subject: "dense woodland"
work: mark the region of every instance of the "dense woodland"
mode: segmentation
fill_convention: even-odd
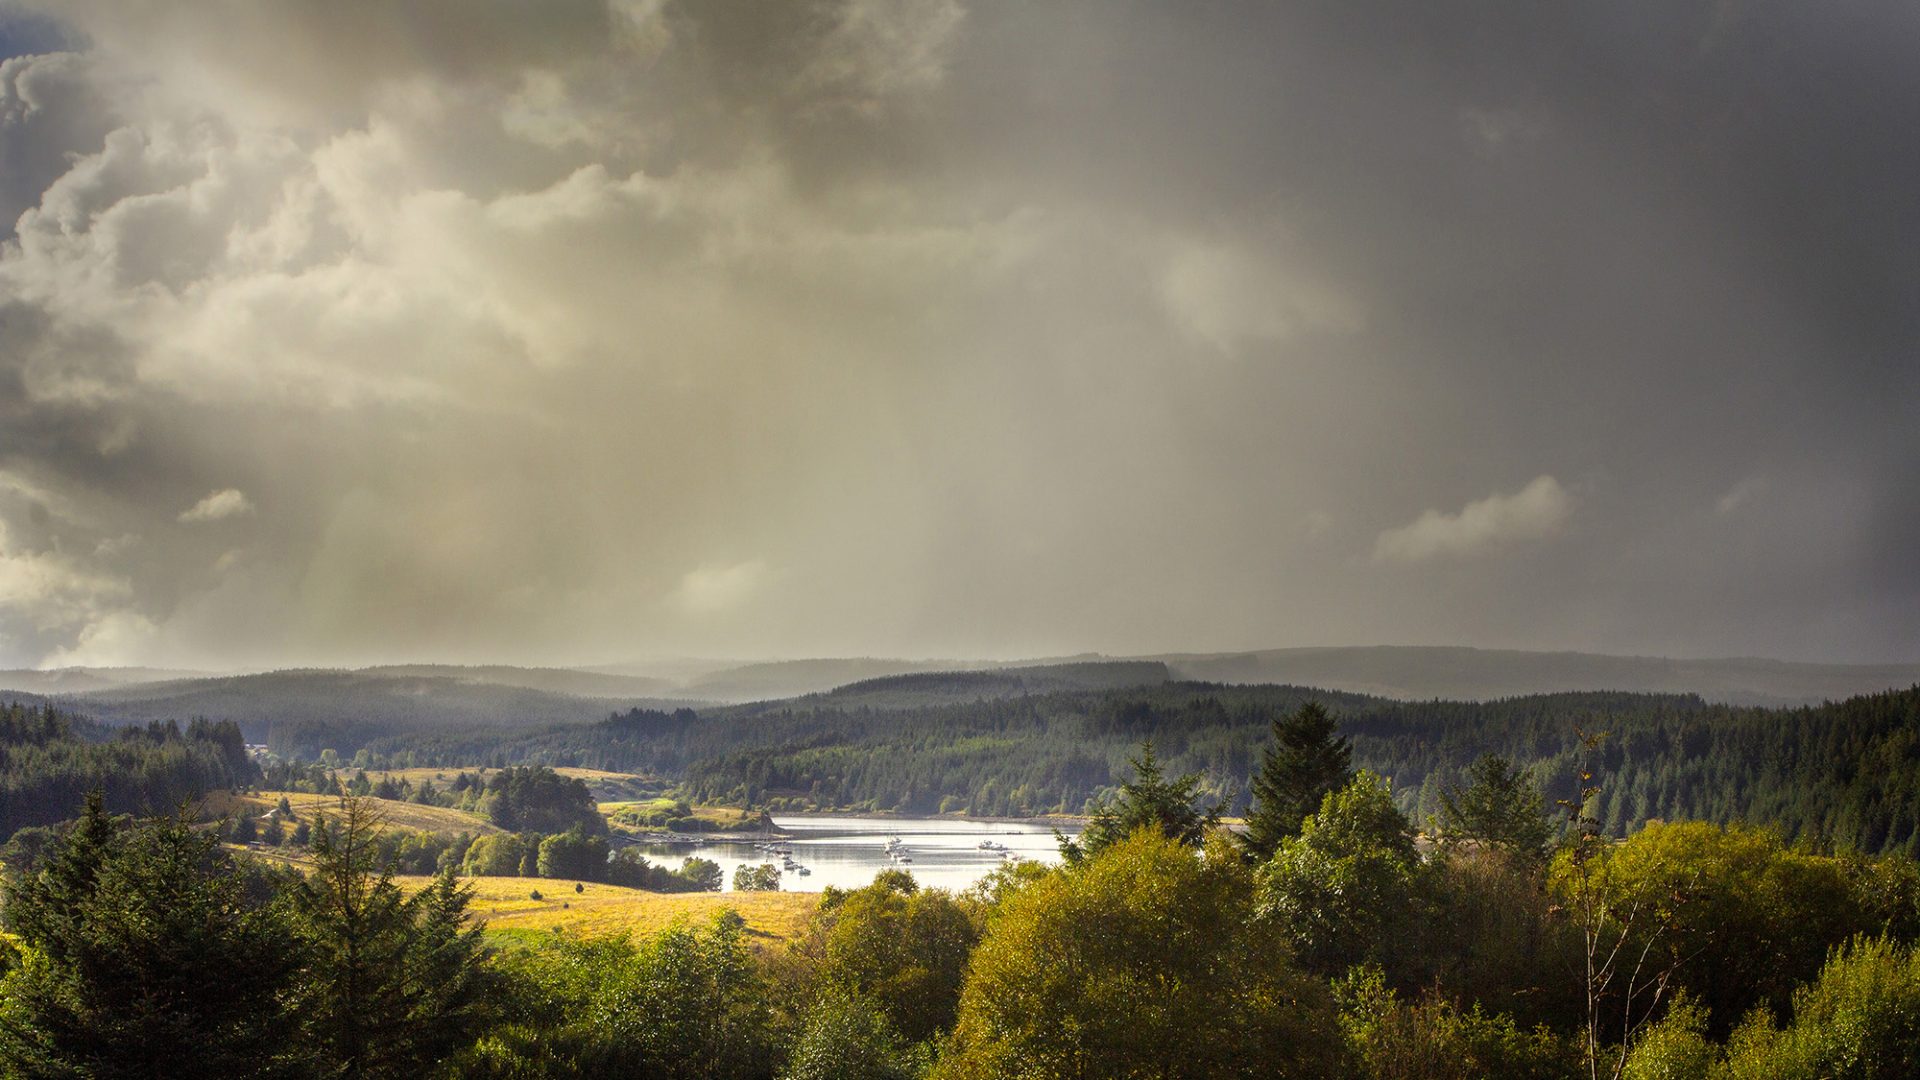
[[[278,759],[258,770],[230,723],[109,728],[37,703],[0,709],[0,778],[17,835],[7,849],[0,974],[0,1076],[649,1076],[714,1078],[1471,1077],[1906,1077],[1920,1074],[1920,870],[1912,851],[1920,688],[1791,711],[1718,708],[1688,697],[1587,694],[1413,705],[1289,688],[1168,684],[885,706],[820,698],[707,713],[630,711],[601,722],[521,734],[485,751],[508,768],[427,785]],[[734,916],[640,940],[573,937],[490,943],[467,915],[463,873],[585,879],[665,891],[717,887],[718,866],[657,867],[612,848],[589,792],[542,762],[648,767],[692,795],[888,809],[1084,809],[1093,815],[1059,867],[1009,866],[962,896],[924,888],[895,870],[863,890],[825,892],[807,930],[792,942],[755,941]],[[256,860],[258,821],[247,813],[207,823],[178,812],[195,795],[273,782],[291,791],[337,788],[343,802],[271,841],[300,847],[306,872]],[[462,806],[511,831],[441,838],[379,827],[356,794]],[[441,730],[355,752],[361,763],[474,761],[470,733]],[[439,873],[434,887],[409,893],[388,874]],[[47,828],[80,804],[101,791],[76,823]]]
[[[1809,708],[1767,709],[1712,705],[1692,696],[1597,693],[1538,695],[1485,703],[1394,701],[1301,688],[1168,683],[1149,687],[997,696],[959,702],[936,686],[940,704],[875,706],[871,694],[844,705],[827,696],[707,711],[634,709],[595,724],[541,730],[440,730],[378,740],[367,747],[372,759],[444,765],[533,762],[652,772],[680,782],[691,799],[779,809],[830,808],[1007,816],[1082,812],[1115,792],[1136,745],[1150,739],[1170,770],[1201,775],[1200,792],[1234,816],[1247,807],[1253,766],[1272,721],[1311,699],[1331,710],[1361,765],[1392,780],[1397,803],[1423,827],[1440,808],[1440,792],[1462,780],[1475,759],[1493,752],[1516,762],[1556,799],[1573,794],[1584,734],[1606,733],[1597,763],[1613,779],[1593,811],[1607,835],[1622,836],[1650,820],[1744,821],[1775,826],[1789,839],[1864,851],[1920,853],[1920,688]],[[916,689],[927,690],[932,677],[914,676]]]
[[[84,796],[92,790],[102,791],[110,812],[149,815],[169,812],[209,791],[223,790],[257,782],[259,772],[248,756],[239,728],[230,722],[191,721],[183,728],[172,722],[113,729],[60,710],[48,703],[0,705],[0,840],[23,828],[51,825],[70,818]]]
[[[491,945],[467,915],[468,894],[450,872],[412,894],[392,880],[368,807],[349,797],[313,828],[308,872],[258,865],[187,819],[116,820],[96,798],[33,868],[9,867],[0,962],[0,1076],[650,1077],[758,1080],[1349,1078],[1897,1078],[1920,1072],[1920,864],[1903,855],[1824,854],[1763,829],[1692,822],[1651,825],[1615,842],[1576,807],[1557,807],[1511,761],[1487,754],[1442,793],[1429,853],[1383,778],[1360,767],[1331,715],[1310,705],[1275,717],[1253,763],[1254,796],[1243,835],[1219,829],[1198,775],[1169,776],[1146,746],[1057,867],[1007,866],[963,895],[922,888],[904,871],[884,871],[866,889],[828,891],[796,939],[756,944],[731,913],[641,939],[558,936],[510,947]],[[1584,788],[1604,803],[1606,739],[1582,741]]]

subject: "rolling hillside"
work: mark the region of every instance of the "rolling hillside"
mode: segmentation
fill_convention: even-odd
[[[1160,656],[1178,678],[1221,683],[1302,685],[1405,700],[1483,701],[1524,695],[1584,691],[1696,694],[1709,702],[1771,706],[1813,704],[1920,684],[1920,663],[1899,665],[1832,665],[1753,659],[1684,660],[1577,653],[1458,648],[1381,646],[1284,649],[1241,653]]]
[[[310,756],[326,745],[349,749],[368,739],[403,731],[479,727],[521,729],[601,720],[612,711],[642,705],[671,707],[676,704],[641,695],[587,696],[438,675],[388,673],[380,671],[300,670],[121,687],[65,696],[66,703],[105,722],[121,724],[198,717],[239,722],[249,742],[302,747]]]

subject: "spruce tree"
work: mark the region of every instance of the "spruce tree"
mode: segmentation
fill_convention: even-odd
[[[276,1076],[291,1072],[295,1053],[284,1038],[289,985],[297,963],[291,934],[279,909],[249,904],[241,877],[214,837],[178,817],[115,833],[95,802],[48,869],[10,897],[9,910],[27,957],[4,981],[6,1006],[0,1013],[0,1074],[29,1077]]]
[[[1300,833],[1303,820],[1318,810],[1326,795],[1344,788],[1353,778],[1350,743],[1345,737],[1335,737],[1336,722],[1320,704],[1308,701],[1292,714],[1272,721],[1273,744],[1264,751],[1259,771],[1252,777],[1252,801],[1246,818],[1247,830],[1241,839],[1251,858],[1263,862],[1271,857],[1282,841]]]
[[[1441,809],[1436,822],[1441,843],[1452,845],[1470,842],[1505,850],[1534,861],[1543,857],[1552,835],[1542,793],[1529,777],[1503,756],[1488,755],[1478,759],[1468,771],[1472,782],[1464,789],[1450,785],[1441,791]]]
[[[316,1065],[324,1075],[364,1080],[422,1076],[433,1063],[474,1038],[484,990],[479,929],[469,926],[465,909],[471,894],[445,874],[432,886],[409,898],[393,879],[392,865],[379,863],[377,837],[380,821],[375,810],[357,798],[346,798],[338,819],[319,823],[310,839],[316,870],[295,892],[294,903],[311,960],[301,1012]]]
[[[116,833],[116,823],[105,813],[103,792],[97,787],[87,794],[82,814],[57,845],[41,872],[17,881],[8,891],[5,915],[10,928],[24,940],[43,943],[39,947],[58,962],[69,962],[72,956],[60,953],[78,940],[73,925],[84,903],[93,896],[97,877]]]
[[[1199,774],[1188,774],[1171,781],[1166,779],[1154,753],[1152,741],[1146,741],[1139,756],[1129,760],[1136,776],[1122,787],[1118,798],[1102,806],[1078,841],[1058,837],[1062,853],[1069,862],[1077,862],[1127,838],[1137,830],[1149,829],[1186,846],[1199,846],[1218,822],[1219,806],[1201,810],[1196,805]]]

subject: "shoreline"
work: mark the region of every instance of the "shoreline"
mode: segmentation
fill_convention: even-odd
[[[811,811],[807,812],[783,812],[778,816],[790,819],[850,819],[868,822],[917,822],[976,823],[983,825],[1024,825],[1050,829],[1084,829],[1091,818],[1080,815],[1047,815],[1027,817],[972,815],[901,815],[889,813],[862,813],[839,811]],[[718,832],[686,832],[654,831],[637,835],[613,833],[614,842],[650,846],[694,846],[716,844],[752,845],[772,841],[789,841],[795,839],[794,834],[776,826],[773,830],[738,830]]]

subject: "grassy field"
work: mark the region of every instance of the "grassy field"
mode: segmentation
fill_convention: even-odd
[[[657,893],[597,883],[560,879],[516,877],[462,877],[460,883],[475,890],[470,912],[486,925],[487,934],[506,942],[536,938],[557,931],[578,935],[628,933],[641,937],[660,931],[682,917],[696,924],[729,907],[744,917],[749,935],[764,942],[788,941],[803,930],[819,899],[819,894],[782,892],[734,893]],[[304,853],[253,846],[224,845],[239,854],[305,871],[314,869]],[[394,880],[409,891],[428,886],[435,879],[422,875],[399,875]],[[531,897],[536,890],[543,896],[539,901]]]
[[[596,799],[644,800],[658,793],[663,786],[659,780],[644,775],[574,767],[555,767],[553,771],[565,777],[583,780],[588,784]],[[500,770],[475,766],[466,768],[454,767],[423,767],[383,770],[368,770],[368,778],[375,783],[386,777],[392,777],[396,782],[403,779],[417,785],[424,781],[432,781],[436,787],[444,790],[462,771],[484,780]],[[347,767],[338,771],[339,776],[350,779],[357,771]]]
[[[471,910],[486,923],[489,934],[509,939],[535,936],[556,930],[585,935],[628,933],[643,936],[659,931],[681,917],[700,923],[722,908],[733,908],[745,919],[749,933],[762,941],[788,941],[802,930],[818,901],[818,894],[780,892],[661,894],[603,884],[556,879],[509,877],[475,877],[461,879],[476,890]],[[412,876],[395,879],[408,888],[420,888],[432,882],[428,877]],[[534,890],[542,894],[541,900],[531,899]]]
[[[601,813],[608,818],[609,828],[618,833],[633,835],[654,831],[659,827],[641,824],[655,814],[672,814],[678,802],[672,798],[646,799],[602,802],[597,805]],[[693,806],[692,811],[693,824],[681,831],[704,832],[734,831],[753,827],[760,817],[758,812],[749,812],[738,808],[718,806]]]
[[[454,835],[464,832],[476,835],[505,832],[477,815],[452,809],[369,797],[365,801],[376,807],[387,823],[394,826],[445,835]],[[255,814],[263,814],[276,806],[283,793],[264,792],[259,794],[226,797],[223,803],[209,799],[208,810],[215,815],[230,813],[236,804]],[[314,813],[334,813],[339,801],[335,796],[307,793],[284,793],[298,818],[310,821]]]

